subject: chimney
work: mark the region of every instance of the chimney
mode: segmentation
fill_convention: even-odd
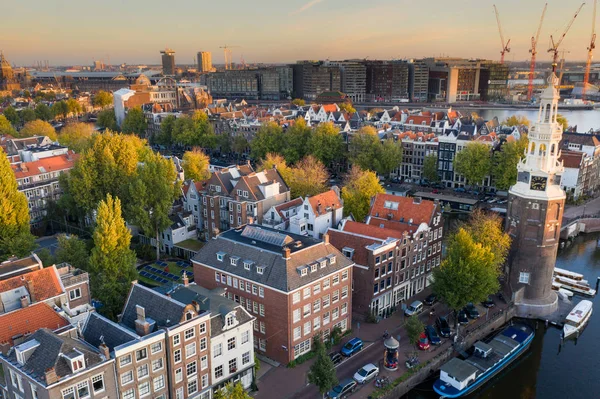
[[[145,336],[149,334],[151,329],[150,323],[146,320],[144,307],[140,306],[141,305],[136,305],[137,318],[135,322],[135,329],[137,334],[141,336]]]
[[[323,241],[325,244],[329,244],[329,234],[327,233],[326,232],[323,236]]]
[[[58,377],[54,368],[50,368],[45,371],[45,379],[46,385],[50,385],[55,383],[58,381]]]
[[[283,258],[285,259],[289,259],[291,256],[291,250],[290,248],[286,246],[287,247],[283,247]]]
[[[31,303],[35,303],[34,284],[34,283],[31,279],[25,280],[26,287],[29,293],[30,301]]]
[[[182,279],[184,287],[188,287],[189,285],[189,280],[186,272],[184,271],[181,273],[183,274]]]
[[[106,359],[110,359],[110,352],[108,347],[105,343],[101,343],[98,347],[101,353],[105,358]]]
[[[29,306],[29,299],[26,295],[20,297],[21,308],[25,308]]]

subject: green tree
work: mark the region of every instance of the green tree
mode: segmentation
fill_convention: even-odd
[[[527,117],[518,115],[513,115],[509,117],[508,117],[503,121],[502,121],[501,125],[508,126],[529,126],[530,122]]]
[[[289,164],[293,164],[305,157],[308,153],[307,148],[309,139],[311,138],[312,129],[307,125],[305,120],[301,118],[297,118],[291,126],[286,131],[284,135],[285,143],[283,150],[283,155]]]
[[[427,155],[424,160],[423,169],[423,177],[430,182],[440,182],[440,177],[438,173],[437,167],[438,159],[436,154],[432,153]]]
[[[96,107],[105,108],[113,104],[113,98],[112,94],[102,90],[101,90],[93,96],[92,104]]]
[[[233,138],[229,132],[227,131],[228,132],[223,132],[217,135],[216,134],[217,147],[219,150],[221,154],[227,154],[231,153],[232,144],[233,142]]]
[[[126,209],[131,218],[132,222],[139,226],[147,236],[153,235],[157,240],[156,253],[157,260],[160,256],[160,233],[170,225],[169,213],[179,192],[179,183],[176,179],[177,175],[174,163],[157,153],[151,153],[144,162],[138,167],[137,174],[134,178],[132,184],[128,187],[130,200]]]
[[[379,151],[377,156],[376,169],[377,173],[384,176],[388,176],[393,170],[399,167],[402,162],[402,156],[403,152],[401,142],[397,142],[392,137],[379,144]]]
[[[210,159],[201,149],[196,147],[191,151],[186,151],[183,156],[183,167],[185,174],[185,179],[192,179],[197,182],[205,180],[209,178],[210,174],[209,169]]]
[[[172,132],[172,141],[184,146],[197,146],[205,148],[214,148],[216,145],[216,136],[213,129],[208,120],[208,116],[203,111],[196,111],[192,117],[183,116],[177,119],[174,124]]]
[[[288,186],[291,184],[294,171],[288,166],[286,161],[281,155],[272,153],[268,153],[265,158],[259,163],[257,171],[261,171],[276,168],[281,176]]]
[[[316,386],[321,394],[323,395],[335,386],[338,382],[335,366],[326,351],[326,348],[321,338],[321,334],[318,334],[313,337],[314,349],[316,353],[316,360],[311,366],[308,372],[308,381]]]
[[[314,130],[308,142],[308,153],[312,155],[322,162],[325,166],[329,166],[335,161],[341,161],[343,153],[343,139],[337,127],[332,122],[326,122],[318,125]]]
[[[34,110],[30,108],[26,108],[19,112],[19,116],[22,123],[26,124],[25,123],[33,121],[37,119],[37,118],[36,114]]]
[[[357,133],[350,137],[349,153],[348,157],[352,164],[359,166],[362,170],[375,170],[377,161],[378,154],[380,150],[381,144],[376,129],[371,126],[365,126],[358,130]]]
[[[356,112],[356,109],[349,103],[339,103],[337,104],[340,109],[340,111],[344,112],[351,113],[351,114]]]
[[[107,129],[114,131],[118,131],[118,126],[116,121],[116,117],[113,109],[109,109],[102,111],[98,114],[97,123],[99,127]]]
[[[413,315],[415,316],[410,317],[407,322],[405,326],[406,331],[409,342],[411,345],[416,346],[418,342],[421,335],[424,331],[425,326],[420,320],[417,315]]]
[[[500,267],[505,263],[511,243],[510,236],[504,231],[502,218],[498,214],[492,213],[486,213],[479,209],[471,213],[468,223],[464,223],[462,227],[472,238],[475,242],[480,244],[487,248],[489,248],[494,256],[493,263],[495,267]]]
[[[294,105],[299,106],[304,106],[306,104],[305,100],[298,98],[294,99],[293,99],[291,103]]]
[[[57,135],[54,127],[47,122],[40,120],[35,120],[25,124],[24,127],[20,131],[18,135],[22,138],[37,136],[47,136],[53,141],[57,141]]]
[[[43,248],[37,251],[36,250],[36,254],[42,263],[43,267],[48,267],[57,263],[54,256],[52,255],[51,251],[47,248]]]
[[[6,118],[11,124],[11,125],[16,126],[20,121],[19,115],[15,108],[11,106],[10,106],[5,109],[4,109],[3,113]]]
[[[346,177],[345,183],[342,189],[342,196],[344,203],[344,213],[347,215],[352,214],[357,221],[362,221],[368,214],[371,198],[377,194],[385,192],[374,172],[369,171],[365,171],[354,165]]]
[[[92,143],[91,139],[95,132],[93,125],[91,124],[79,122],[73,122],[75,123],[70,123],[61,129],[58,135],[58,143],[71,149],[77,153],[81,153],[85,150],[90,147]]]
[[[121,213],[121,202],[118,197],[113,198],[109,193],[105,199],[100,202],[97,210],[96,225],[93,235],[94,246],[91,252],[90,261],[90,271],[92,292],[94,296],[102,302],[103,306],[100,310],[104,315],[114,320],[121,309],[133,279],[138,275],[135,267],[136,257],[134,251],[130,249],[131,234],[125,223]]]
[[[173,143],[173,137],[172,135],[176,120],[176,117],[172,115],[169,115],[163,119],[161,123],[160,131],[156,136],[151,138],[154,143],[165,146],[171,147]]]
[[[0,134],[7,134],[12,136],[16,136],[16,132],[10,122],[4,115],[0,114]]]
[[[251,153],[251,157],[254,159],[264,159],[268,153],[275,153],[280,154],[283,152],[285,140],[282,128],[277,124],[273,122],[268,122],[262,125],[250,143]]]
[[[72,115],[76,116],[82,113],[83,112],[83,108],[79,102],[75,99],[74,98],[70,98],[66,100],[67,109],[68,111],[67,115]]]
[[[565,118],[561,113],[557,114],[556,119],[558,123],[558,124],[562,126],[563,131],[566,131],[569,127],[568,121],[566,117]]]
[[[36,115],[37,119],[39,119],[45,121],[49,121],[53,118],[53,114],[51,110],[47,105],[43,103],[38,103],[40,104],[37,104],[34,111]]]
[[[58,245],[55,256],[55,263],[61,263],[66,262],[79,269],[89,271],[90,269],[89,263],[90,259],[90,252],[85,241],[81,239],[76,235],[67,236],[67,235],[62,234],[58,236]]]
[[[233,152],[241,156],[241,155],[247,151],[249,145],[248,141],[244,136],[243,134],[238,134],[233,138],[232,147]]]
[[[528,141],[527,136],[523,136],[518,141],[504,142],[499,151],[495,151],[493,157],[493,162],[492,174],[496,187],[501,190],[506,190],[516,183],[517,177],[517,166],[520,160],[525,156],[525,152],[528,146]]]
[[[15,255],[20,257],[26,255],[35,247],[34,238],[30,232],[30,218],[27,199],[23,193],[19,192],[15,176],[4,150],[0,146],[0,261],[4,260],[10,256]]]
[[[52,105],[51,110],[54,117],[55,118],[60,119],[66,119],[69,113],[69,108],[66,101],[62,100],[57,102],[56,102]]]
[[[145,137],[146,133],[147,126],[147,122],[143,113],[142,109],[139,107],[129,109],[122,124],[121,129],[123,133],[132,133],[137,135],[140,137]]]
[[[490,147],[484,143],[472,142],[465,146],[462,150],[456,154],[454,166],[456,172],[463,175],[469,184],[474,185],[480,185],[485,177],[489,175],[491,171],[491,160]]]
[[[329,174],[322,162],[310,155],[309,155],[293,166],[291,174],[288,184],[290,188],[292,198],[311,196],[321,193],[327,190],[327,183],[329,178]]]
[[[213,399],[253,399],[245,390],[240,382],[233,384],[231,383],[227,384],[223,389],[217,390],[213,396]]]

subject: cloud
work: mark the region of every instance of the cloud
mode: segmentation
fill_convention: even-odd
[[[311,0],[298,9],[291,12],[290,13],[289,15],[295,15],[303,12],[306,11],[324,0]]]

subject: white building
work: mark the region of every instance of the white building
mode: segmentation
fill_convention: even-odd
[[[296,215],[291,217],[289,223],[289,230],[291,233],[311,236],[315,238],[321,238],[328,228],[336,226],[343,219],[343,204],[339,194],[339,189],[335,187],[328,191],[311,197],[306,197]]]

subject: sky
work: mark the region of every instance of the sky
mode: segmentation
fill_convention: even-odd
[[[493,7],[494,1],[499,9],[505,39],[511,38],[511,52],[505,56],[507,60],[521,61],[529,58],[530,41],[537,28],[545,0],[234,0],[225,1],[205,0],[182,0],[170,2],[162,0],[82,0],[29,0],[6,2],[2,6],[2,23],[0,27],[0,48],[11,63],[18,65],[32,65],[39,60],[49,60],[50,65],[91,65],[93,60],[102,60],[111,64],[160,64],[160,50],[169,47],[176,51],[176,64],[193,64],[197,51],[211,51],[214,63],[223,63],[223,45],[240,46],[232,48],[233,62],[239,62],[242,56],[246,63],[280,63],[306,59],[345,59],[354,58],[387,59],[449,56],[499,59],[501,46]],[[548,6],[538,45],[538,61],[550,61],[549,36],[559,37],[580,4],[581,0],[548,0]],[[588,0],[562,44],[567,60],[585,60],[591,33],[593,0]]]

